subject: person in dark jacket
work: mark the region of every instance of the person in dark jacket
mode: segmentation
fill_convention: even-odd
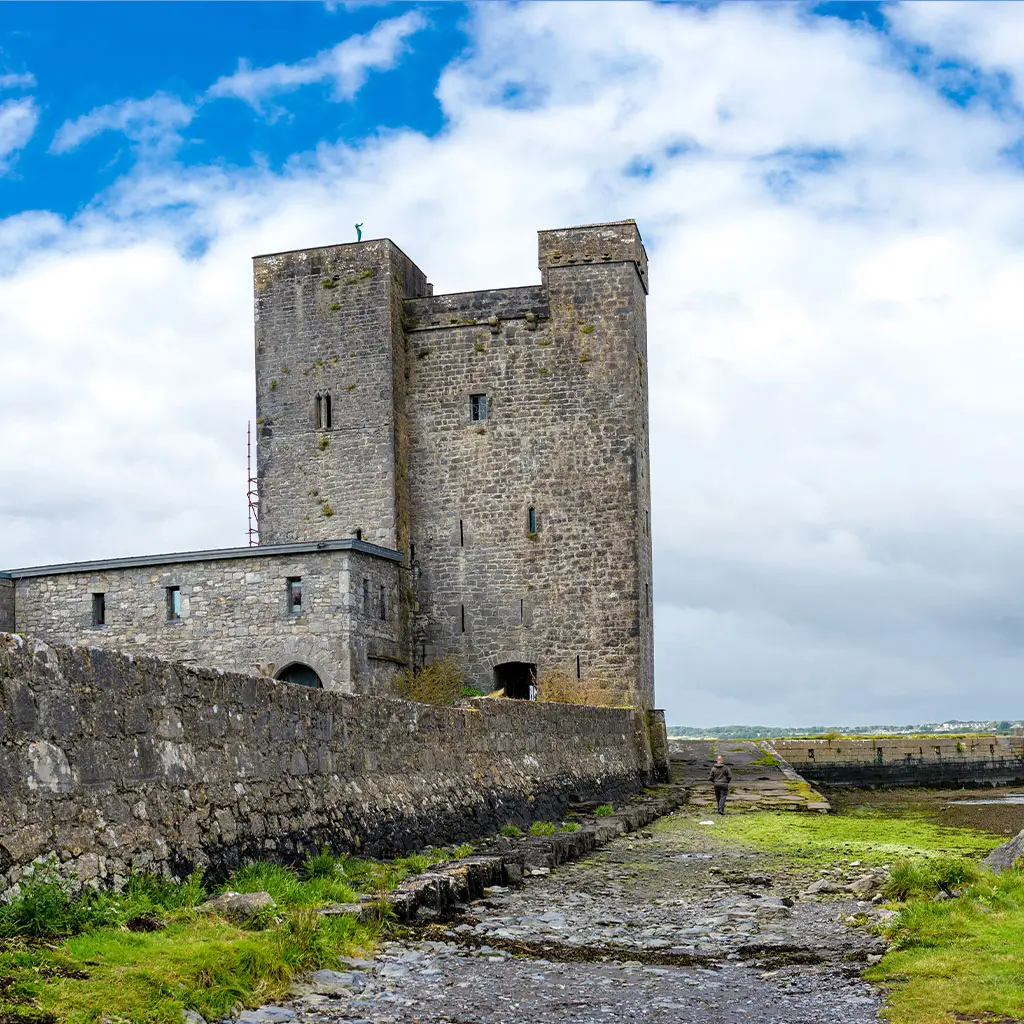
[[[724,815],[727,795],[732,776],[731,771],[725,763],[722,756],[718,754],[710,773],[710,779],[714,787],[718,814]]]

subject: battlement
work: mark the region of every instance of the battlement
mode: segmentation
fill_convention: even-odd
[[[550,268],[576,265],[627,262],[635,266],[646,293],[649,293],[647,255],[635,221],[626,221],[589,225],[540,231],[538,249],[540,270],[546,273]]]

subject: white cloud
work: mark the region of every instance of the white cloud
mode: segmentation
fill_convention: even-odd
[[[143,151],[149,154],[164,154],[177,148],[182,139],[177,130],[190,124],[195,113],[193,108],[178,98],[162,91],[144,99],[127,99],[99,107],[73,120],[65,121],[58,130],[50,146],[50,152],[57,154],[66,153],[108,130],[122,132]]]
[[[355,35],[309,59],[292,64],[278,64],[263,68],[253,68],[243,59],[234,74],[220,78],[208,91],[209,98],[237,98],[260,110],[264,100],[272,96],[295,91],[307,85],[323,82],[333,83],[333,98],[340,101],[352,99],[363,85],[370,71],[391,69],[405,49],[408,37],[425,27],[427,21],[419,11],[411,11],[399,17],[380,22],[366,35]]]
[[[32,88],[36,86],[36,81],[35,76],[31,73],[5,73],[0,75],[0,89],[9,89]]]
[[[353,239],[352,223],[395,239],[444,291],[536,282],[535,228],[636,216],[652,257],[649,317],[659,693],[673,721],[861,721],[1011,715],[1024,665],[1024,483],[1023,407],[1024,175],[999,155],[1020,131],[1010,114],[946,103],[928,80],[905,71],[883,36],[788,5],[693,5],[478,4],[467,27],[473,47],[439,82],[448,127],[434,139],[403,131],[348,146],[325,143],[280,172],[146,165],[56,235],[52,219],[6,222],[10,268],[0,287],[5,443],[0,452],[0,565],[245,542],[244,429],[252,408],[250,255]],[[242,98],[255,104],[271,92],[258,81]]]
[[[15,100],[9,100],[0,104],[0,173],[6,172],[13,161],[14,155],[26,146],[36,129],[39,115],[37,106],[31,98]]]

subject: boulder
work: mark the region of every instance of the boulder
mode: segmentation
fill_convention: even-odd
[[[264,891],[244,894],[228,891],[202,904],[199,909],[218,913],[229,920],[244,923],[263,910],[276,908],[275,902],[269,893]]]
[[[1012,839],[995,848],[982,862],[982,866],[994,872],[1000,873],[1010,869],[1024,856],[1024,829]]]

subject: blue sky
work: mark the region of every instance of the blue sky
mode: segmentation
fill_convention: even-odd
[[[1024,664],[1024,348],[1024,5],[1010,3],[766,4],[551,3],[510,4],[3,4],[0,18],[0,566],[245,543],[245,425],[253,416],[251,255],[351,240],[354,221],[402,246],[443,292],[536,282],[536,229],[634,216],[651,256],[649,328],[658,693],[673,722],[861,722],[1016,716]]]

